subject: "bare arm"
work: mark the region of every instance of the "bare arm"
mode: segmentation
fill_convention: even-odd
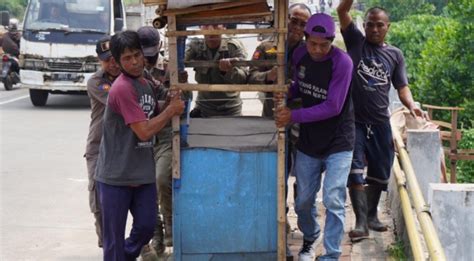
[[[398,88],[398,94],[400,101],[405,105],[403,106],[407,107],[410,112],[410,114],[416,118],[416,116],[422,117],[426,119],[428,119],[428,118],[427,114],[423,112],[420,108],[416,107],[416,105],[411,93],[410,89],[407,85],[402,87]]]
[[[169,120],[174,116],[178,116],[183,112],[184,108],[184,102],[180,99],[178,94],[177,96],[171,100],[169,105],[158,115],[149,120],[133,123],[130,124],[130,127],[137,136],[141,141],[145,141],[149,140],[164,127],[165,127]]]
[[[351,24],[352,20],[350,13],[349,13],[353,3],[353,0],[341,0],[341,1],[338,7],[337,6],[337,11],[339,19],[340,25],[341,30],[343,31]]]

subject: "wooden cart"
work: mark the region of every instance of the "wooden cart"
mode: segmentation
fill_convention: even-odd
[[[154,23],[154,27],[163,27],[166,22],[168,26],[166,35],[169,39],[169,65],[171,89],[186,91],[254,91],[277,92],[286,92],[288,88],[285,77],[285,43],[287,32],[288,0],[274,0],[274,11],[272,12],[268,7],[266,0],[244,0],[196,6],[179,9],[167,9],[167,1],[159,0],[145,0],[144,4],[159,5],[156,12],[158,16]],[[239,61],[240,65],[258,65],[263,66],[274,65],[278,66],[278,76],[276,84],[270,85],[266,84],[262,85],[238,84],[231,85],[223,84],[182,84],[178,82],[178,46],[179,38],[194,35],[210,35],[213,34],[226,34],[230,35],[243,34],[277,34],[277,61]],[[277,203],[277,222],[278,226],[277,239],[277,252],[278,260],[286,260],[286,252],[285,171],[285,128],[279,128],[277,134]],[[190,25],[255,22],[269,21],[273,20],[273,27],[264,29],[250,29],[200,30],[188,31],[179,29]],[[173,161],[172,166],[174,179],[180,179],[180,122],[179,117],[174,117],[172,122],[173,128]]]

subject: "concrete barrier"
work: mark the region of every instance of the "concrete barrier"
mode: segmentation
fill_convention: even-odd
[[[439,183],[441,180],[441,169],[440,165],[441,161],[441,147],[439,135],[439,130],[407,130],[407,150],[415,172],[421,191],[426,202],[428,198],[429,184],[432,183]]]
[[[447,260],[473,260],[474,254],[474,184],[430,184],[428,202],[430,206],[432,218],[442,245],[446,254]]]

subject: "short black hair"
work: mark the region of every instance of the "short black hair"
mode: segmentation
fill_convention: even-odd
[[[121,32],[120,32],[116,34],[111,37],[110,46],[110,50],[115,60],[120,64],[120,60],[121,54],[123,54],[125,50],[125,49],[134,50],[139,50],[143,53],[142,49],[139,36],[137,32],[129,30]]]
[[[364,18],[365,17],[366,18],[369,14],[382,12],[385,13],[389,21],[389,12],[384,8],[379,6],[375,6],[370,8],[366,11]]]
[[[292,9],[297,8],[297,7],[302,9],[306,9],[311,17],[312,13],[310,8],[309,7],[309,6],[303,3],[293,3],[295,4],[291,4],[288,8],[288,13],[290,13]]]

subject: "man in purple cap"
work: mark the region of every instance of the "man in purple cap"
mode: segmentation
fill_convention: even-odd
[[[110,51],[110,36],[105,36],[96,43],[96,51],[101,65],[101,69],[91,76],[87,83],[87,92],[90,99],[91,109],[91,118],[85,156],[87,163],[88,174],[89,182],[88,186],[89,194],[89,204],[91,212],[94,214],[96,231],[98,238],[98,246],[102,248],[102,217],[95,184],[94,176],[102,133],[102,125],[104,112],[108,94],[113,82],[120,73],[120,69]]]
[[[335,23],[329,15],[319,13],[310,17],[305,28],[306,45],[298,48],[294,52],[292,59],[294,67],[293,77],[294,81],[289,90],[288,95],[289,99],[301,97],[303,108],[291,110],[287,107],[279,107],[274,114],[277,127],[283,127],[291,123],[300,123],[300,133],[297,148],[295,167],[297,186],[297,197],[295,203],[295,210],[298,216],[298,227],[303,233],[304,242],[299,254],[299,261],[314,260],[317,243],[323,237],[326,254],[319,256],[320,260],[337,259],[341,254],[340,245],[344,231],[345,207],[346,192],[345,187],[351,163],[354,140],[354,119],[350,91],[350,85],[353,66],[350,57],[343,51],[332,45],[335,35]],[[322,171],[325,167],[325,176],[323,186],[323,202],[326,208],[326,216],[324,236],[321,235],[321,230],[316,218],[317,214],[316,196],[321,186]],[[276,102],[281,102],[284,96],[281,92],[275,95]]]
[[[337,9],[342,33],[347,50],[352,59],[354,65],[353,78],[353,99],[354,103],[356,134],[353,160],[348,182],[349,193],[356,218],[356,227],[348,233],[351,239],[358,240],[368,237],[370,229],[377,231],[386,231],[387,227],[378,220],[377,213],[377,207],[382,191],[386,190],[390,175],[394,157],[394,150],[388,109],[389,103],[389,91],[392,84],[397,91],[401,101],[410,111],[413,116],[427,116],[415,104],[408,86],[408,82],[403,54],[399,49],[384,42],[385,37],[390,26],[388,14],[384,9],[377,7],[369,9],[366,14],[364,23],[365,37],[355,25],[349,13],[353,0],[346,0],[341,2]],[[363,176],[367,166],[367,177]]]

